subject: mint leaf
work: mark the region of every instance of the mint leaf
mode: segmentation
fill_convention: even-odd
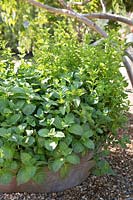
[[[49,137],[49,130],[47,129],[41,129],[38,131],[38,135],[42,137]]]
[[[24,94],[25,92],[25,90],[23,88],[19,87],[13,87],[11,90],[12,93],[17,94]]]
[[[10,169],[12,170],[16,170],[18,167],[18,163],[16,161],[12,161],[10,165]]]
[[[76,153],[80,153],[84,151],[85,147],[84,149],[83,143],[82,145],[81,142],[77,141],[73,143],[72,148],[73,146],[73,151]]]
[[[0,112],[4,112],[2,111],[7,107],[8,103],[7,99],[5,98],[0,98]]]
[[[61,106],[60,108],[59,106],[59,110],[62,115],[65,115],[66,107],[65,106]]]
[[[69,125],[73,124],[75,121],[74,122],[75,117],[74,119],[74,114],[72,113],[68,113],[65,117],[64,119],[66,124]]]
[[[95,147],[95,145],[93,141],[89,139],[88,140],[84,140],[83,144],[85,144],[83,145],[89,149],[94,149]]]
[[[60,142],[59,147],[59,149],[62,155],[66,156],[72,153],[72,148],[69,148],[67,144],[64,142]]]
[[[68,130],[69,130],[69,132],[74,134],[77,135],[81,136],[83,133],[83,129],[81,125],[77,124],[73,124]]]
[[[12,116],[8,118],[7,123],[11,125],[13,125],[17,123],[20,119],[22,115],[20,114],[16,114],[12,115]]]
[[[4,159],[9,160],[11,160],[13,158],[14,154],[14,149],[9,146],[5,146],[7,145],[3,146],[2,146],[0,150],[2,150],[4,157]]]
[[[30,164],[32,157],[30,154],[23,152],[21,152],[20,157],[23,164]]]
[[[67,176],[69,172],[70,167],[69,166],[68,164],[65,164],[61,167],[60,172],[60,176],[63,178]]]
[[[76,154],[72,154],[68,156],[67,155],[66,160],[67,162],[73,164],[79,164],[80,163],[80,159]]]
[[[44,170],[44,166],[43,168],[39,168],[33,178],[32,177],[33,181],[34,181],[39,184],[43,184],[41,183],[45,182],[46,175]]]
[[[58,116],[56,116],[53,123],[55,127],[62,130],[63,129],[62,122],[62,118],[61,118]]]
[[[17,176],[17,181],[18,185],[23,184],[27,182],[33,178],[36,172],[36,167],[35,166],[27,165],[29,166],[24,166],[19,169]]]
[[[36,107],[36,105],[32,104],[26,104],[22,110],[25,115],[30,115],[35,111]]]
[[[63,158],[59,158],[59,159],[54,160],[51,165],[51,169],[55,172],[56,172],[61,168],[64,163],[64,159]]]
[[[49,140],[44,140],[44,146],[47,150],[52,151],[57,147],[58,143],[58,142],[51,139],[47,139]]]
[[[5,137],[7,135],[8,131],[7,130],[9,129],[4,128],[0,128],[0,136]]]
[[[2,170],[1,169],[0,176],[0,183],[4,185],[5,185],[9,184],[12,180],[13,176],[12,172],[11,172],[6,169]]]
[[[93,136],[94,134],[93,130],[89,128],[87,131],[85,131],[84,130],[83,137],[88,138]]]

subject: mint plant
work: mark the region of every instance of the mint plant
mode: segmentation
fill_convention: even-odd
[[[125,86],[127,85],[119,71],[121,59],[122,46],[119,40],[116,39],[116,35],[111,34],[111,36],[96,47],[89,45],[89,40],[86,36],[81,44],[75,36],[71,37],[59,26],[54,31],[54,37],[47,31],[43,34],[46,36],[39,39],[34,50],[34,59],[30,62],[22,59],[18,71],[14,70],[14,65],[13,58],[10,52],[2,44],[1,55],[9,55],[5,61],[1,56],[0,61],[0,120],[0,183],[5,184],[10,182],[15,175],[19,185],[31,180],[41,183],[45,179],[44,167],[47,167],[54,172],[60,171],[62,178],[66,175],[72,165],[80,164],[80,157],[84,155],[88,152],[93,151],[97,154],[99,147],[118,141],[117,132],[120,127],[125,123],[125,115],[128,108],[127,96],[124,91]]]

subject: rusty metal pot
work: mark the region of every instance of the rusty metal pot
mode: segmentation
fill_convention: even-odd
[[[10,184],[6,185],[0,185],[0,192],[4,193],[21,192],[35,193],[54,192],[62,191],[69,188],[70,188],[79,184],[84,180],[86,179],[95,163],[94,162],[93,158],[93,154],[92,152],[88,154],[81,158],[81,160],[80,164],[74,165],[71,168],[67,177],[63,178],[60,177],[59,172],[55,173],[50,171],[48,168],[44,168],[44,173],[46,174],[46,178],[42,184],[38,184],[32,181],[32,180],[24,184],[18,185],[17,186],[16,177],[14,177]]]

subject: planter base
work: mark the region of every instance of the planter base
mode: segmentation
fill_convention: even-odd
[[[14,178],[10,184],[6,185],[0,185],[0,192],[3,193],[21,192],[36,193],[53,192],[57,192],[62,191],[66,189],[70,188],[79,184],[84,180],[86,179],[89,174],[89,172],[92,168],[94,165],[94,161],[92,160],[93,154],[91,153],[81,158],[81,163],[77,165],[73,165],[67,177],[63,178],[60,177],[59,173],[54,173],[48,170],[49,169],[44,169],[44,173],[46,173],[46,178],[42,184],[36,184],[35,182],[31,181],[21,185],[17,185],[16,180],[16,178]]]

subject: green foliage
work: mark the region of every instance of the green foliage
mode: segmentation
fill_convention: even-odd
[[[28,166],[21,167],[18,172],[17,176],[17,180],[18,184],[22,184],[27,182],[28,181],[33,178],[36,172],[36,167],[31,165],[26,165]]]
[[[99,46],[95,47],[88,45],[90,43],[89,38],[85,35],[81,44],[75,34],[73,36],[66,30],[73,30],[71,24],[62,28],[63,22],[56,24],[53,35],[46,30],[39,37],[33,52],[34,56],[33,61],[29,61],[19,60],[20,64],[16,71],[16,65],[9,49],[2,43],[0,62],[0,133],[0,165],[1,169],[0,182],[4,184],[10,182],[13,176],[17,177],[18,184],[25,183],[31,179],[39,183],[43,181],[42,175],[44,166],[55,172],[59,171],[63,178],[68,172],[71,165],[80,163],[80,157],[84,154],[93,150],[97,151],[99,145],[108,144],[110,140],[118,142],[117,131],[125,122],[125,114],[128,108],[127,97],[124,91],[125,86],[127,85],[119,71],[121,59],[122,45],[115,34],[110,34],[110,37],[102,42]],[[103,168],[107,169],[106,162]]]
[[[0,31],[1,39],[7,41],[7,44],[14,52],[19,53],[27,54],[31,53],[36,45],[36,41],[38,41],[38,37],[43,35],[45,29],[48,29],[51,34],[54,32],[54,28],[57,22],[64,21],[64,24],[69,26],[70,22],[75,34],[77,34],[80,40],[82,40],[83,35],[91,33],[90,29],[83,24],[78,22],[74,19],[66,18],[62,16],[51,14],[42,9],[39,9],[27,3],[22,0],[17,1],[15,0],[10,1],[4,0],[0,0]],[[126,10],[126,7],[129,11],[130,7],[132,9],[130,5],[130,1],[124,0],[108,0],[105,2],[106,10],[110,12],[123,14]],[[71,6],[75,11],[83,13],[100,12],[102,11],[102,7],[100,1],[92,0],[83,6],[75,5],[69,0],[68,3],[72,4]],[[47,0],[45,1],[40,0],[41,3],[48,5],[59,8],[63,7],[56,1]],[[111,21],[111,24],[106,22],[107,28],[112,28],[119,27],[117,23]],[[94,32],[91,37],[94,42],[98,36]],[[98,20],[99,26],[103,26],[105,22],[101,20]],[[69,35],[72,34],[70,29],[68,29]],[[77,0],[77,2],[83,2],[78,0]]]

